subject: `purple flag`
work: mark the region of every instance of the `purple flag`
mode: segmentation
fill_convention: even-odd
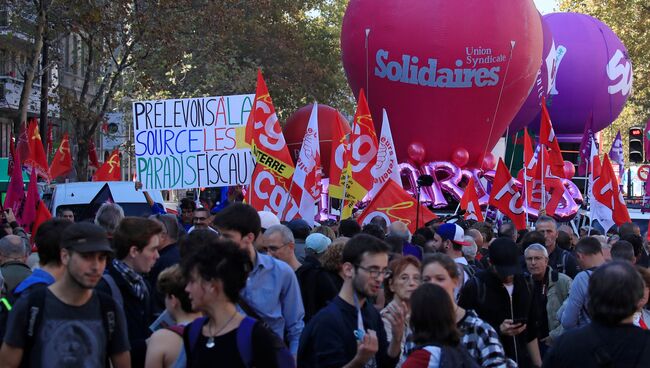
[[[647,161],[650,157],[650,118],[646,123],[644,131],[644,150],[645,160]]]
[[[619,166],[619,178],[621,178],[624,172],[624,160],[623,145],[620,130],[619,130],[615,139],[612,144],[611,148],[609,152],[609,156],[610,160],[618,164]]]
[[[585,125],[581,142],[580,147],[578,165],[578,175],[583,176],[587,175],[589,162],[591,151],[591,146],[595,139],[595,132],[593,128],[593,114]]]

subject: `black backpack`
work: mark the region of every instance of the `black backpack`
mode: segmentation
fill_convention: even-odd
[[[28,320],[27,329],[25,332],[25,343],[23,347],[23,356],[28,357],[34,345],[36,337],[40,329],[42,321],[46,295],[47,291],[47,287],[42,287],[34,290],[27,295],[29,316]],[[99,299],[103,325],[104,329],[107,334],[107,344],[110,346],[116,326],[116,305],[111,297],[101,292],[95,291],[95,293]],[[107,353],[106,358],[110,358]]]

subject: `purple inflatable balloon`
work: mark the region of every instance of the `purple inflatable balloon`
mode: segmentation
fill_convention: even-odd
[[[543,51],[540,69],[538,70],[535,82],[527,98],[519,111],[512,121],[509,127],[509,134],[513,134],[526,127],[529,123],[537,121],[538,122],[540,118],[542,97],[548,98],[548,93],[553,85],[554,69],[556,66],[556,56],[554,40],[550,29],[543,18],[540,14],[542,24],[543,36]]]
[[[631,90],[633,77],[632,64],[625,46],[609,27],[597,19],[587,15],[576,13],[556,13],[543,16],[543,20],[551,30],[555,44],[555,52],[557,56],[556,76],[547,101],[549,111],[556,134],[581,135],[587,122],[593,115],[593,125],[597,132],[610,125],[618,116],[622,110]],[[538,131],[539,120],[528,126],[534,131]]]

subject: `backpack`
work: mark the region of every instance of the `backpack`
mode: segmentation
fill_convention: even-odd
[[[258,321],[246,315],[237,329],[236,334],[237,347],[242,361],[246,367],[252,367],[253,359],[253,349],[252,334],[254,326]],[[202,317],[195,320],[186,326],[183,338],[185,346],[185,350],[187,358],[187,367],[191,367],[192,354],[201,334],[201,330],[207,321],[207,317]],[[277,366],[283,368],[295,368],[295,360],[290,352],[278,337],[277,339],[276,354]]]
[[[43,315],[41,312],[44,308],[47,289],[45,286],[34,290],[27,295],[28,301],[28,307],[29,315],[25,339],[25,343],[23,347],[23,356],[28,357],[35,342],[35,338],[41,326]],[[95,292],[99,300],[103,326],[104,330],[107,334],[107,345],[110,345],[116,328],[116,305],[111,297],[101,292]],[[109,355],[107,352],[106,358],[108,361]]]

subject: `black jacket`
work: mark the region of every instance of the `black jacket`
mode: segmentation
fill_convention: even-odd
[[[304,263],[296,270],[296,275],[300,286],[305,313],[304,322],[307,323],[317,312],[328,304],[332,299],[338,295],[339,289],[333,279],[329,277],[328,272],[323,269],[318,259],[308,255],[305,259]]]
[[[499,335],[501,342],[508,357],[518,362],[520,367],[526,367],[530,365],[529,357],[526,347],[527,343],[536,338],[536,308],[533,302],[533,289],[531,280],[523,275],[516,275],[513,282],[514,286],[512,300],[507,290],[499,278],[489,270],[482,270],[476,273],[475,277],[466,283],[461,290],[458,303],[462,308],[475,310],[480,318],[491,325]],[[500,325],[506,319],[521,319],[526,319],[527,329],[515,338],[500,334]]]
[[[150,291],[144,301],[139,300],[132,292],[127,282],[117,270],[113,266],[109,261],[106,267],[106,271],[114,280],[122,296],[124,313],[127,324],[128,336],[131,347],[131,367],[144,367],[146,354],[146,339],[150,338],[151,332],[149,326],[153,321],[153,305]],[[110,287],[103,278],[95,288],[109,295],[112,295]]]
[[[557,246],[556,247],[553,252],[549,254],[548,265],[557,271],[565,274],[573,279],[577,274],[580,270],[576,258],[572,253],[565,250]]]

